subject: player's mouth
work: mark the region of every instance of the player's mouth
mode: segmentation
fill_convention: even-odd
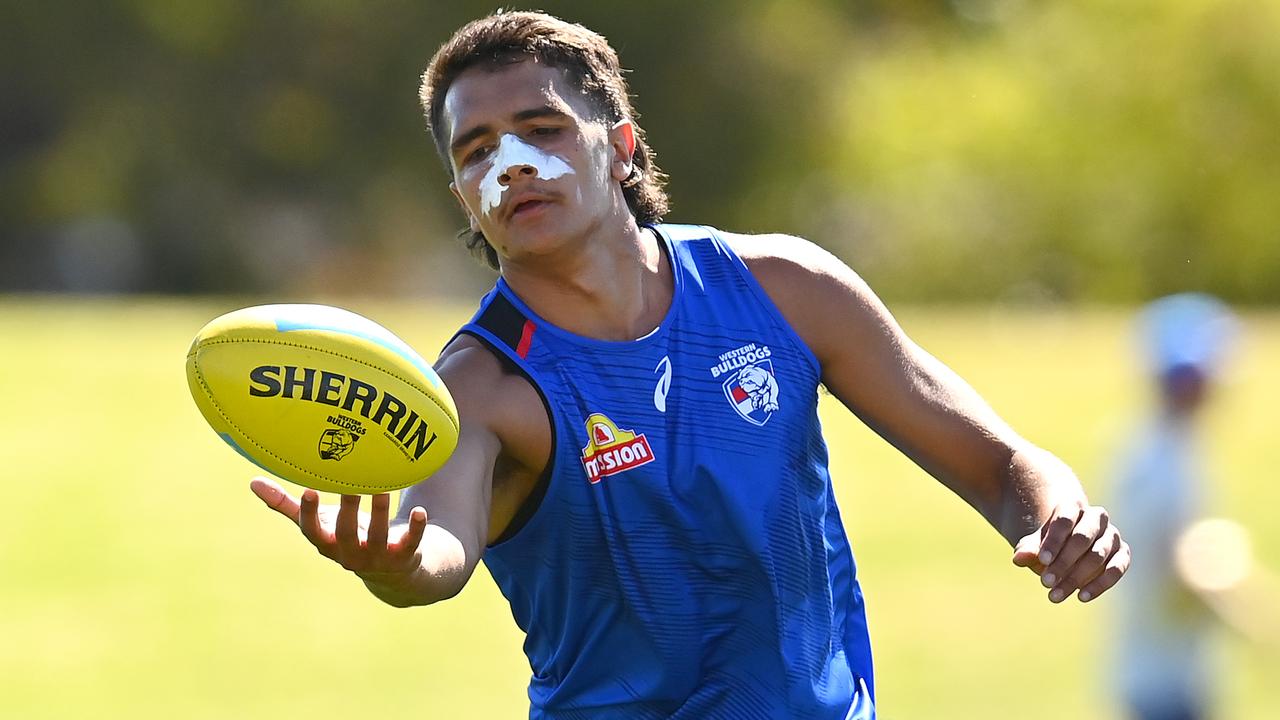
[[[509,215],[509,219],[513,220],[529,218],[542,214],[553,202],[552,198],[546,195],[540,194],[525,193],[513,198]]]
[[[513,217],[516,217],[534,212],[550,203],[546,201],[538,200],[530,200],[519,203],[513,210]]]

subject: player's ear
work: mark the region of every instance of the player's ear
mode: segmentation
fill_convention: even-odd
[[[456,183],[450,182],[449,187],[451,193],[468,219],[469,226],[472,232],[479,232],[480,230],[478,223],[474,215],[467,206],[457,188]]]
[[[613,125],[609,132],[609,138],[611,150],[611,176],[619,182],[624,182],[630,177],[634,169],[634,154],[637,142],[636,125],[628,118],[624,118]]]

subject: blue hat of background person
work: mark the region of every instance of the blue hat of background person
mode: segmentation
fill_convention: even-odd
[[[1140,333],[1151,368],[1158,376],[1167,376],[1190,371],[1207,378],[1217,375],[1236,335],[1238,323],[1234,315],[1223,302],[1214,297],[1199,293],[1182,293],[1158,299],[1144,308],[1140,318]]]

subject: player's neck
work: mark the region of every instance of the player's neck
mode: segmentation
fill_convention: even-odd
[[[655,232],[640,228],[629,213],[622,222],[603,228],[566,247],[564,252],[519,263],[504,263],[503,275],[507,283],[536,313],[549,322],[573,333],[602,340],[623,341],[642,337],[660,324],[673,300],[674,281],[671,268]]]

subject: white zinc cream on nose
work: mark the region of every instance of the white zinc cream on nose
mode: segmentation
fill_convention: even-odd
[[[499,177],[509,171],[513,177],[521,166],[528,166],[534,169],[539,179],[554,179],[573,172],[572,168],[562,159],[524,142],[512,134],[505,134],[500,138],[497,149],[491,156],[491,163],[480,183],[482,210],[487,216],[499,205],[507,186],[499,181]]]

